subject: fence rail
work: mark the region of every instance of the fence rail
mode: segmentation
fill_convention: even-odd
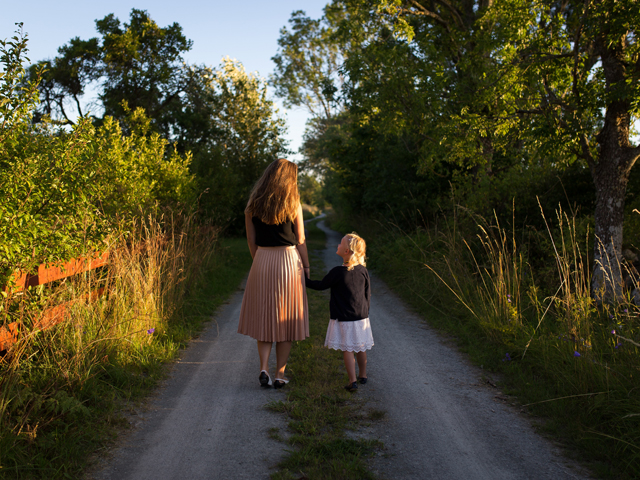
[[[4,290],[9,294],[14,294],[29,288],[63,279],[107,265],[110,253],[107,251],[90,256],[72,259],[60,265],[51,266],[46,264],[39,265],[37,271],[32,273],[18,271],[14,273],[14,285],[5,287]],[[75,303],[81,300],[93,301],[104,293],[104,288],[99,288],[81,298],[67,302],[45,309],[40,318],[33,327],[38,330],[44,330],[58,324],[62,321],[67,310]],[[19,333],[19,326],[17,321],[0,327],[0,352],[5,351],[17,341]]]

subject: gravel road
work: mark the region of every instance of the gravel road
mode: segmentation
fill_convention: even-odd
[[[562,457],[556,447],[534,432],[530,422],[502,399],[499,391],[485,382],[482,370],[471,365],[439,335],[426,327],[374,274],[370,317],[375,345],[369,353],[368,383],[355,394],[367,399],[369,407],[387,412],[384,419],[355,434],[383,441],[386,449],[370,461],[370,468],[381,478],[392,480],[413,479],[568,479],[589,478],[580,468]],[[184,352],[173,368],[170,378],[150,402],[148,409],[131,418],[135,427],[105,461],[103,469],[95,469],[90,477],[97,480],[254,479],[268,478],[274,466],[285,453],[286,445],[268,437],[268,430],[273,427],[286,429],[286,419],[263,408],[270,401],[284,398],[284,392],[260,388],[258,382],[259,366],[256,345],[252,339],[236,333],[243,288],[215,315],[215,321]],[[324,258],[327,269],[337,265],[340,259],[334,253],[341,236],[318,223],[327,234],[327,248]],[[270,363],[275,366],[275,351]]]

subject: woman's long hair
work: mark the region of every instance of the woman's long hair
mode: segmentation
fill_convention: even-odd
[[[297,174],[298,168],[296,164],[285,159],[278,159],[270,164],[252,189],[245,212],[253,217],[257,217],[263,222],[270,225],[281,224],[289,220],[293,221],[296,216],[300,199],[297,184]]]

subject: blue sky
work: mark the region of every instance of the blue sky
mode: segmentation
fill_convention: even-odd
[[[128,21],[131,8],[146,9],[159,26],[163,27],[175,22],[180,24],[186,37],[193,40],[193,49],[185,55],[187,62],[218,66],[222,57],[229,56],[242,62],[248,71],[257,71],[262,77],[268,77],[274,66],[270,58],[276,54],[279,30],[286,25],[291,13],[296,10],[304,10],[311,18],[319,18],[328,0],[246,0],[239,2],[226,1],[164,0],[139,0],[134,2],[122,0],[97,1],[63,0],[16,0],[3,4],[0,19],[0,38],[6,39],[12,36],[17,22],[22,22],[29,39],[28,57],[33,61],[55,57],[58,48],[75,36],[86,39],[96,36],[95,20],[112,13],[122,21]],[[307,115],[303,109],[285,110],[277,100],[287,120],[290,148],[297,151],[300,144]]]

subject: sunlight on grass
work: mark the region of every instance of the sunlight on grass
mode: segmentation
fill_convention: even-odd
[[[237,286],[248,269],[251,260],[244,239],[219,241],[216,229],[198,224],[193,216],[168,215],[157,218],[149,218],[135,225],[128,236],[114,237],[109,265],[101,270],[73,277],[49,288],[36,287],[19,299],[6,299],[2,311],[6,323],[17,320],[20,324],[20,339],[0,360],[0,455],[2,478],[75,478],[84,466],[88,455],[97,448],[101,448],[114,431],[124,427],[118,409],[149,392],[165,372],[163,364],[171,360],[195,332],[200,330],[213,311]],[[81,299],[97,287],[104,288],[105,295],[90,303],[78,301],[68,311],[62,324],[47,330],[33,329],[44,307],[62,300]]]

